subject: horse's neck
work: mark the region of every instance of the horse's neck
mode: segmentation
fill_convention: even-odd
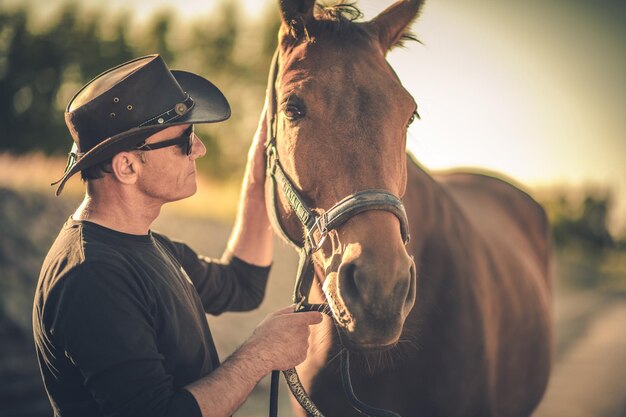
[[[453,199],[447,193],[421,166],[407,157],[407,189],[403,200],[409,217],[411,239],[408,249],[415,260],[419,285],[417,304],[420,305],[421,313],[426,314],[438,304],[446,303],[451,295],[464,292],[471,283],[471,271],[473,261],[467,249],[481,244],[471,229],[472,227]]]
[[[437,240],[446,239],[468,225],[455,202],[440,185],[430,176],[428,172],[409,156],[407,156],[407,187],[403,200],[409,217],[411,240],[409,249],[414,255],[428,249],[427,246]]]

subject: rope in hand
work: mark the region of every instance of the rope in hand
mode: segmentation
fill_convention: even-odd
[[[298,402],[310,417],[325,417],[319,410],[311,400],[303,386],[294,367],[282,372],[290,390]],[[278,397],[279,379],[280,371],[274,370],[271,376],[270,406],[269,413],[269,417],[278,417]],[[317,311],[330,315],[324,304],[303,304],[297,306],[294,312]]]
[[[364,415],[372,417],[400,417],[400,415],[391,411],[377,408],[368,405],[359,400],[354,392],[349,371],[349,351],[342,347],[341,354],[341,375],[344,391],[351,403],[352,407]],[[323,413],[319,410],[309,397],[300,380],[295,367],[282,372],[292,393],[298,402],[307,413],[308,417],[325,417]],[[278,417],[278,399],[279,377],[280,371],[273,370],[271,377],[269,417]],[[318,311],[327,314],[332,318],[331,312],[326,304],[302,304],[297,306],[295,312]],[[335,326],[340,338],[339,329]]]

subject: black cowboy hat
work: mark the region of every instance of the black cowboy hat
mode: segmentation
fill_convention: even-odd
[[[151,135],[167,127],[183,124],[208,123],[222,121],[230,117],[230,108],[226,99],[217,87],[203,77],[186,71],[169,70],[160,55],[149,55],[132,60],[106,71],[89,82],[70,100],[65,113],[65,119],[74,142],[63,177],[51,185],[59,184],[55,195],[60,194],[67,180],[77,172],[104,161],[118,153],[131,149]]]

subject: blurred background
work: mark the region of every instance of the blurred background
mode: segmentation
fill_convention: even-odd
[[[417,102],[422,119],[409,128],[408,148],[431,171],[464,167],[497,172],[519,184],[545,205],[552,223],[555,248],[555,319],[557,327],[556,362],[548,393],[534,416],[626,416],[626,89],[626,2],[619,0],[584,1],[580,0],[475,0],[471,2],[428,1],[413,29],[422,43],[410,43],[389,53],[389,61]],[[80,201],[84,188],[78,179],[71,180],[62,198],[54,198],[50,183],[61,176],[71,143],[62,117],[65,106],[79,87],[106,69],[140,55],[160,52],[170,67],[196,72],[212,80],[228,97],[234,114],[228,122],[197,128],[209,152],[199,163],[201,174],[199,192],[195,197],[166,207],[154,228],[189,243],[200,252],[217,258],[222,254],[234,214],[246,152],[262,106],[269,64],[279,23],[276,0],[237,0],[171,2],[161,0],[86,0],[78,1],[0,0],[0,416],[51,416],[41,383],[31,341],[31,305],[40,265],[59,228]],[[234,351],[266,313],[288,303],[297,260],[290,247],[277,242],[277,255],[266,299],[258,312],[209,318],[222,358]],[[266,414],[268,382],[263,380],[237,416],[254,416]],[[369,20],[392,1],[364,0],[357,3]],[[290,416],[287,393],[283,391],[281,415]]]

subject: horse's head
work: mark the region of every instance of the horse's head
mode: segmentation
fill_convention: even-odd
[[[371,21],[358,23],[346,19],[340,7],[314,13],[314,0],[280,0],[282,24],[280,29],[276,80],[269,88],[274,89],[276,108],[276,148],[284,171],[313,212],[320,213],[329,209],[345,197],[363,190],[382,189],[402,198],[406,187],[406,130],[416,113],[416,104],[385,60],[386,52],[402,40],[406,29],[421,8],[422,0],[397,2]],[[326,298],[351,347],[365,350],[389,347],[398,341],[404,322],[415,301],[415,265],[405,248],[398,217],[388,210],[368,210],[356,214],[330,234],[314,257],[315,262],[324,272],[323,290]],[[283,193],[278,193],[278,218],[291,241],[302,242],[302,225]]]

